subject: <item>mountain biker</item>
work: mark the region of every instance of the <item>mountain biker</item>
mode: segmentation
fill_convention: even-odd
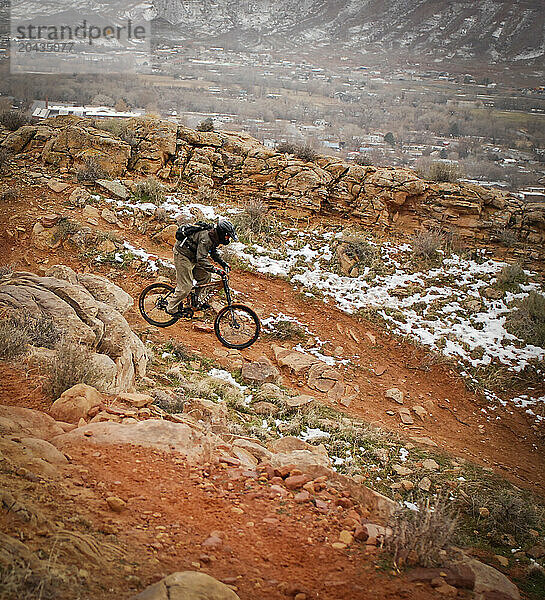
[[[200,231],[187,237],[184,242],[177,241],[173,249],[177,280],[175,290],[168,303],[167,312],[172,315],[177,315],[180,304],[188,295],[193,287],[193,278],[199,286],[210,282],[212,273],[221,274],[221,270],[214,267],[208,259],[208,255],[228,273],[231,267],[222,259],[217,250],[219,245],[227,245],[232,240],[238,240],[233,224],[226,219],[221,219],[216,226],[211,229]],[[198,307],[202,309],[210,308],[205,304]]]

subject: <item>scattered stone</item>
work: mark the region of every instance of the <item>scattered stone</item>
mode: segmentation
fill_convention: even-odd
[[[104,208],[101,213],[101,216],[107,223],[112,224],[116,224],[118,223],[118,219],[116,214],[111,210],[107,208]]]
[[[400,476],[404,477],[409,475],[413,473],[413,471],[409,468],[398,464],[394,464],[393,466],[392,464],[392,470],[393,470]]]
[[[425,459],[422,463],[423,468],[434,471],[438,470],[440,467],[438,463],[435,460],[431,459]]]
[[[291,408],[297,408],[306,407],[310,405],[314,402],[314,397],[307,395],[301,395],[290,397],[285,400],[286,405]]]
[[[484,507],[480,507],[482,508],[479,508],[479,515],[484,518],[488,518],[490,516],[490,512],[488,508]]]
[[[401,408],[400,410],[399,408],[399,413],[402,423],[408,425],[413,425],[414,421],[408,408]]]
[[[154,402],[154,398],[147,394],[133,392],[131,393],[121,393],[117,395],[117,399],[122,402],[136,408],[141,408],[149,406]]]
[[[439,445],[430,438],[425,436],[411,436],[410,439],[416,443],[433,447],[437,447]]]
[[[376,345],[376,338],[372,333],[368,332],[364,333],[372,345]]]
[[[306,490],[305,490],[298,493],[294,496],[294,501],[297,503],[305,503],[310,501],[311,497],[310,493]]]
[[[127,189],[123,184],[118,181],[99,179],[101,180],[96,180],[96,184],[110,192],[116,196],[122,199],[127,199],[129,195],[129,191]]]
[[[66,190],[69,186],[68,184],[60,181],[56,179],[51,179],[47,182],[47,186],[53,191],[57,193],[61,193]]]
[[[424,477],[418,484],[418,488],[423,491],[429,492],[431,488],[432,482],[430,478],[426,477]]]
[[[385,397],[389,399],[393,400],[397,403],[402,405],[404,402],[404,393],[400,390],[397,388],[392,388],[388,390],[387,390],[385,394]]]
[[[55,214],[49,214],[41,217],[40,220],[41,224],[46,228],[50,228],[55,226],[59,221],[61,217],[59,215]]]
[[[284,483],[287,488],[291,490],[295,490],[303,487],[307,483],[312,479],[306,475],[294,475],[286,478]]]
[[[105,499],[109,507],[113,512],[120,513],[126,508],[126,502],[119,498],[114,496],[112,496]]]
[[[276,382],[280,374],[278,370],[270,361],[267,357],[262,357],[257,360],[249,363],[245,362],[242,367],[242,375],[243,379],[250,383],[258,385],[265,383],[271,383]]]
[[[99,221],[100,215],[99,210],[95,207],[88,204],[83,208],[83,216],[87,221],[91,220],[93,223],[91,224],[98,224],[98,219]]]
[[[419,418],[423,421],[425,420],[428,415],[428,414],[424,407],[418,405],[413,407],[412,408],[412,409]]]
[[[504,291],[497,288],[491,287],[487,287],[482,290],[481,291],[481,295],[486,298],[490,300],[497,300],[502,299],[504,295]]]
[[[414,488],[414,484],[412,481],[408,480],[403,480],[399,483],[401,483],[401,485],[405,491],[409,491],[413,489]]]
[[[342,530],[339,535],[339,541],[344,544],[349,545],[353,542],[353,537],[352,533],[346,530]]]
[[[221,538],[217,535],[210,535],[207,539],[202,542],[201,546],[208,549],[216,549],[222,546],[223,542]]]
[[[392,410],[388,410],[387,409],[386,414],[390,416],[394,416],[395,414],[396,413]]]
[[[81,418],[86,418],[91,410],[100,407],[104,400],[103,396],[93,387],[82,383],[76,385],[62,393],[59,399],[54,402],[50,410],[51,415],[57,420],[72,423],[78,423]]]
[[[385,365],[377,365],[373,370],[376,376],[382,376],[387,370],[387,366]]]
[[[509,560],[505,556],[499,555],[495,555],[494,557],[498,562],[501,566],[507,568],[509,565]]]
[[[343,550],[347,548],[347,544],[340,542],[335,542],[331,544],[333,548],[339,550]]]
[[[256,414],[266,416],[275,415],[279,412],[280,408],[276,405],[269,402],[263,401],[259,401],[251,405],[252,409]]]

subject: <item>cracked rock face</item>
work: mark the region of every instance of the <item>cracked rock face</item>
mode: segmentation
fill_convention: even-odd
[[[122,290],[104,278],[96,276],[79,275],[67,267],[59,266],[52,269],[57,277],[41,277],[31,273],[15,272],[0,282],[0,310],[16,314],[24,313],[38,318],[44,315],[51,319],[59,331],[89,348],[97,359],[107,360],[112,369],[108,369],[110,375],[102,386],[109,391],[128,391],[134,388],[136,377],[144,377],[148,359],[148,353],[143,343],[132,331],[122,314],[132,303],[132,299]]]
[[[410,169],[354,165],[334,157],[320,156],[310,162],[266,148],[248,134],[237,132],[200,132],[166,121],[148,118],[126,119],[121,140],[109,132],[92,126],[92,121],[76,117],[63,116],[45,120],[38,125],[24,126],[6,136],[1,144],[17,152],[30,152],[40,155],[44,162],[76,170],[87,157],[94,157],[112,175],[118,176],[129,170],[138,173],[200,186],[217,187],[238,198],[259,198],[278,211],[297,218],[304,218],[314,214],[328,214],[351,217],[364,227],[392,227],[411,233],[419,229],[439,226],[469,239],[486,241],[496,232],[507,228],[525,241],[540,247],[545,240],[545,209],[542,203],[527,203],[506,192],[470,184],[452,183],[435,183],[423,180]]]

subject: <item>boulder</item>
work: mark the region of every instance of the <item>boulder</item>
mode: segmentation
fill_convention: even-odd
[[[189,398],[184,401],[183,413],[187,414],[195,419],[215,424],[222,424],[226,423],[228,419],[227,406],[224,404],[201,398]]]
[[[271,451],[257,443],[244,438],[240,438],[233,441],[233,447],[242,448],[244,449],[254,456],[260,462],[270,462],[272,455]]]
[[[92,410],[99,407],[103,403],[104,399],[98,390],[91,386],[82,383],[74,386],[63,393],[53,404],[50,410],[51,415],[57,420],[72,423],[78,423],[81,418],[86,419]]]
[[[0,405],[0,433],[13,433],[27,437],[31,437],[46,440],[50,440],[54,437],[63,434],[64,430],[60,424],[55,421],[51,416],[43,412],[15,406],[4,406]]]
[[[136,596],[131,600],[240,600],[238,595],[229,587],[210,576],[201,572],[186,571],[171,574],[157,583],[150,586]]]
[[[127,199],[129,196],[129,192],[127,188],[119,181],[103,179],[98,179],[95,183],[115,196],[122,199]]]
[[[272,348],[277,362],[281,367],[285,367],[295,374],[298,375],[310,369],[315,364],[318,362],[316,358],[295,350],[288,349],[280,346],[273,345]]]
[[[259,385],[265,383],[271,383],[276,382],[280,374],[278,370],[274,366],[267,357],[260,357],[257,361],[245,362],[242,367],[242,377],[247,382]]]
[[[212,434],[207,435],[184,423],[174,423],[169,421],[152,419],[133,423],[124,424],[113,422],[103,422],[90,424],[54,438],[50,441],[59,448],[74,442],[83,442],[98,445],[125,444],[156,448],[169,452],[173,451],[179,453],[191,464],[199,464],[211,462],[214,447],[221,442]]]

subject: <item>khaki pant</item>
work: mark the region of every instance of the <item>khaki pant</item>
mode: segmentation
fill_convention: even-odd
[[[177,309],[179,304],[187,297],[193,287],[193,278],[200,285],[211,282],[211,273],[201,267],[197,267],[188,257],[174,250],[174,262],[176,269],[177,280],[175,290],[169,300],[167,308],[167,312],[173,312]]]

